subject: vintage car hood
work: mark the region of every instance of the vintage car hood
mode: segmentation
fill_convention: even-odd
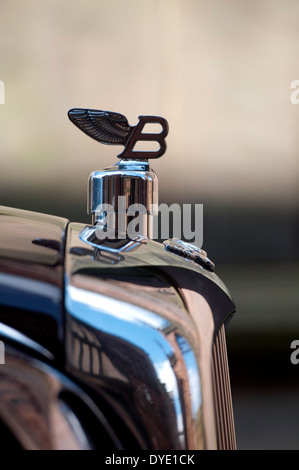
[[[162,244],[144,238],[127,249],[112,252],[94,249],[79,237],[85,225],[69,223],[66,219],[15,209],[0,207],[0,323],[21,333],[26,347],[26,338],[37,344],[36,351],[51,360],[85,387],[99,395],[120,418],[141,448],[158,449],[216,448],[214,419],[213,388],[211,373],[213,342],[220,328],[234,312],[234,304],[225,286],[215,273],[174,253],[167,252]],[[15,340],[3,327],[2,333],[10,342]]]

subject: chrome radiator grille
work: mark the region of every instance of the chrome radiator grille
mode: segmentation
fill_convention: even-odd
[[[230,382],[225,335],[225,329],[222,325],[217,335],[213,347],[213,359],[212,363],[215,404],[218,449],[223,450],[231,450],[236,449],[236,444],[234,420],[232,403]]]

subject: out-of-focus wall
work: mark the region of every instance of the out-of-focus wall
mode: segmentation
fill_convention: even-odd
[[[229,329],[228,339],[236,407],[237,435],[241,448],[299,447],[293,432],[297,410],[289,409],[274,424],[267,421],[272,409],[263,417],[264,397],[272,397],[273,402],[264,400],[271,407],[284,411],[284,401],[293,402],[284,394],[297,390],[296,368],[290,364],[290,342],[299,335],[298,248],[299,106],[291,103],[291,82],[299,78],[298,44],[299,3],[295,0],[253,0],[249,2],[234,0],[106,0],[50,0],[2,0],[0,20],[0,80],[5,84],[5,104],[0,104],[0,204],[47,212],[86,222],[86,184],[89,173],[114,163],[121,148],[100,145],[76,129],[66,117],[70,107],[86,107],[121,112],[133,126],[140,114],[162,115],[169,120],[168,153],[152,165],[159,176],[161,202],[204,203],[204,245],[236,300],[238,312]],[[281,440],[281,426],[286,437]]]
[[[165,194],[176,199],[195,199],[200,202],[244,204],[297,205],[298,191],[297,124],[299,120],[299,108],[290,104],[290,82],[299,76],[297,56],[299,4],[295,1],[254,0],[250,2],[196,0],[102,1],[96,0],[36,1],[3,0],[1,4],[0,29],[0,78],[6,84],[6,104],[0,108],[1,166],[1,193],[8,191],[14,186],[30,191],[38,187],[51,189],[54,180],[75,194],[78,184],[83,184],[90,170],[110,164],[115,152],[115,148],[103,148],[76,130],[67,120],[66,113],[69,107],[89,107],[119,111],[127,116],[132,124],[136,123],[138,114],[159,114],[168,118],[170,125],[167,156],[154,163]]]

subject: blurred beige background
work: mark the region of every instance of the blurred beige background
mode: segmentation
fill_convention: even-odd
[[[299,77],[299,65],[297,56],[299,5],[296,1],[257,0],[249,2],[188,0],[110,1],[88,0],[83,3],[77,0],[26,1],[2,0],[0,23],[0,77],[6,85],[6,105],[1,107],[1,162],[2,182],[8,191],[13,183],[25,189],[37,185],[50,190],[60,181],[62,193],[68,178],[69,191],[76,193],[77,184],[84,184],[89,171],[110,164],[116,151],[113,147],[102,147],[73,128],[65,117],[69,107],[88,107],[118,111],[126,115],[133,125],[139,114],[159,114],[168,118],[170,126],[167,156],[154,163],[164,189],[171,198],[195,198],[200,202],[207,198],[223,203],[268,203],[272,205],[297,205],[298,191],[297,124],[299,120],[299,107],[290,105],[290,82]]]
[[[0,106],[0,151],[1,159],[0,204],[47,212],[86,222],[86,184],[89,173],[112,164],[121,148],[103,146],[84,135],[68,121],[67,112],[70,107],[85,107],[121,112],[133,126],[141,113],[165,116],[170,124],[167,154],[152,165],[159,176],[161,202],[204,203],[204,245],[236,300],[239,312],[231,324],[228,337],[239,448],[299,448],[298,432],[293,432],[299,417],[297,368],[290,364],[290,342],[299,338],[298,255],[299,106],[291,103],[291,82],[299,78],[299,3],[295,0],[253,0],[249,2],[233,0],[85,0],[42,0],[2,0],[0,20],[0,78],[5,84],[5,104]]]

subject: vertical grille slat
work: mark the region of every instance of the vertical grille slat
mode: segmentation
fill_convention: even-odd
[[[229,376],[227,360],[222,360],[222,379],[223,383],[224,403],[224,417],[226,424],[226,428],[231,431],[231,418],[230,405],[231,401],[230,386],[228,382]],[[220,334],[219,338],[220,356],[221,358],[225,358],[227,356],[226,349],[226,345],[224,345],[225,335]],[[232,437],[231,432],[227,432],[226,441],[226,445],[228,449],[232,448]]]
[[[226,357],[226,360],[224,361],[225,375],[227,378],[226,382],[225,380],[226,386],[227,408],[228,422],[228,426],[231,431],[229,434],[230,440],[230,448],[236,448],[235,430],[234,423],[233,409],[232,404],[231,389],[230,382],[229,369],[227,357],[227,352],[225,332],[224,327],[223,328],[222,343],[223,357]]]
[[[231,450],[236,449],[236,445],[234,421],[229,372],[226,343],[224,326],[222,326],[219,331],[215,339],[213,347],[213,371],[213,377],[216,419],[218,448],[222,450]]]

